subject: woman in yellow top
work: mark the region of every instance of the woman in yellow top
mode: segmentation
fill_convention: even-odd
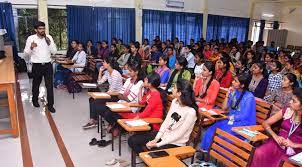
[[[187,65],[188,63],[185,57],[178,57],[176,61],[175,68],[172,72],[167,85],[166,90],[171,93],[174,86],[179,79],[183,79],[189,81],[190,81],[191,77],[191,75],[190,71],[187,70]]]

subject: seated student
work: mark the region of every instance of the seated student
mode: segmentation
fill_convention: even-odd
[[[245,74],[249,74],[250,72],[248,68],[246,66],[245,61],[244,63],[243,59],[240,59],[236,62],[235,67],[235,71],[236,75]]]
[[[143,60],[147,60],[150,53],[150,49],[149,40],[148,39],[144,39],[142,46],[139,51],[140,55],[141,55]]]
[[[268,84],[267,75],[265,64],[266,63],[260,62],[258,63],[254,63],[251,69],[252,76],[250,77],[249,91],[251,91],[254,95],[255,97],[262,98],[266,95],[265,94],[267,87]]]
[[[124,67],[126,64],[130,56],[130,46],[128,45],[123,45],[123,52],[121,56],[119,57],[117,61],[120,67]]]
[[[173,50],[173,48],[169,47],[167,49],[167,56],[169,57],[169,61],[168,66],[171,70],[175,68],[176,59],[176,55]]]
[[[269,94],[281,88],[282,84],[282,74],[280,73],[282,66],[280,62],[278,61],[273,61],[270,68],[271,72],[268,78],[268,84],[266,94]]]
[[[195,54],[194,59],[195,65],[193,71],[195,72],[192,75],[191,79],[192,77],[192,79],[200,77],[203,70],[204,62],[204,55],[200,52],[199,52]]]
[[[153,44],[155,45],[152,45],[151,51],[151,55],[149,56],[149,60],[153,62],[158,62],[159,61],[159,57],[163,54],[158,50],[157,45]]]
[[[140,47],[140,43],[139,42],[135,42],[135,43],[130,45],[131,53],[129,58],[127,64],[137,64],[141,65],[142,64],[142,60],[140,55],[139,55],[138,51]]]
[[[119,55],[116,44],[111,44],[111,46],[109,56],[114,57],[115,61],[116,60],[119,58]]]
[[[77,51],[78,45],[79,42],[76,40],[72,40],[69,46],[66,54],[66,58],[71,59],[72,59],[74,55],[75,55],[78,50]]]
[[[228,54],[227,56],[223,56],[218,59],[216,63],[217,64],[217,68],[215,72],[215,79],[219,82],[221,87],[226,88],[230,87],[232,82],[232,72],[230,70],[230,59],[228,58]],[[227,54],[223,52],[222,55]]]
[[[56,88],[60,88],[64,89],[67,84],[69,81],[70,76],[72,72],[81,72],[85,69],[83,68],[71,68],[67,69],[61,66],[59,66],[54,76],[55,76],[54,83],[54,87]],[[86,63],[86,56],[87,56],[84,50],[83,45],[84,44],[80,43],[79,42],[77,51],[78,50],[74,56],[73,55],[72,61],[74,64],[75,65],[83,67],[85,67]]]
[[[256,58],[255,52],[253,52],[252,50],[250,51],[245,52],[244,56],[243,57],[243,61],[247,62],[246,63],[246,67],[250,70],[250,69],[254,63]]]
[[[123,79],[120,73],[120,69],[118,65],[115,61],[113,57],[107,57],[104,59],[103,68],[99,72],[98,80],[98,84],[104,84],[107,80],[109,84],[109,88],[108,92],[119,92],[122,90],[123,84]],[[82,129],[87,129],[92,128],[97,126],[97,124],[98,116],[102,109],[103,105],[107,102],[114,102],[118,101],[118,100],[117,96],[112,96],[111,99],[95,99],[91,97],[89,98],[90,114],[90,121],[82,127],[84,128]],[[107,74],[103,71],[106,70]]]
[[[252,162],[251,167],[268,166],[278,166],[282,160],[287,161],[289,157],[298,153],[302,152],[302,128],[301,124],[302,112],[302,90],[298,88],[293,91],[294,95],[289,103],[288,107],[281,110],[277,113],[262,123],[264,128],[272,137],[262,145],[256,149],[253,158]],[[281,128],[277,134],[270,128],[273,124],[278,122],[282,120]]]
[[[205,59],[209,60],[213,53],[211,49],[211,45],[207,43],[205,46],[203,53],[205,57]]]
[[[94,48],[92,40],[88,40],[87,43],[85,50],[85,53],[86,51],[87,55],[92,56],[94,56],[96,51],[95,52],[95,48]]]
[[[206,61],[204,64],[203,69],[201,76],[195,79],[193,86],[194,91],[197,103],[200,109],[201,108],[212,109],[215,105],[215,101],[217,97],[219,90],[220,86],[218,81],[214,78],[215,69],[215,65],[210,61]]]
[[[274,60],[274,54],[270,53],[266,53],[265,56],[264,60],[266,65],[266,68],[269,74],[271,71],[271,67]],[[282,65],[281,66],[282,68]]]
[[[287,73],[291,73],[295,75],[296,75],[298,81],[300,81],[301,77],[301,75],[297,69],[296,71],[294,64],[295,64],[295,60],[291,59],[289,61],[285,62],[285,65],[282,71],[281,72],[282,76],[283,75]]]
[[[288,73],[283,76],[282,86],[283,87],[271,93],[264,97],[264,100],[274,105],[271,111],[271,115],[273,115],[283,108],[288,104],[292,97],[294,88],[298,86],[298,83],[295,75],[291,73]]]
[[[186,69],[187,63],[187,62],[186,58],[182,57],[178,57],[175,64],[175,68],[172,72],[167,85],[166,90],[170,93],[171,93],[174,86],[176,84],[177,80],[182,79],[190,81],[191,77],[191,73]]]
[[[159,88],[160,84],[160,75],[154,72],[153,73],[148,75],[144,80],[144,83],[142,89],[144,89],[145,87],[144,95],[141,100],[139,100],[140,105],[141,104],[146,104],[146,106],[142,112],[126,113],[116,113],[109,110],[106,110],[105,114],[105,118],[111,126],[113,126],[117,125],[117,120],[120,119],[133,119],[154,118],[163,118],[164,106],[165,106],[166,98],[166,94],[163,90]],[[158,131],[161,125],[157,124],[153,124],[151,129]]]
[[[142,88],[144,76],[144,74],[141,69],[141,65],[137,63],[133,63],[128,65],[129,74],[130,78],[128,78],[122,87],[120,94],[118,97],[120,99],[119,103],[124,101],[132,103],[138,103],[142,95]],[[98,107],[101,113],[109,123],[113,123],[109,117],[110,112],[111,113],[110,109],[105,105],[107,104],[102,104]],[[114,136],[118,135],[118,131],[116,128],[116,124],[110,124],[109,128],[108,126],[108,131],[113,129],[114,135]],[[132,111],[136,113],[139,108],[134,108],[133,106]]]
[[[179,80],[175,85],[173,92],[173,96],[177,98],[172,101],[171,106],[167,115],[158,132],[155,130],[148,132],[135,134],[128,138],[128,143],[132,150],[137,154],[144,151],[144,147],[146,147],[150,150],[171,148],[181,146],[185,146],[187,141],[188,141],[198,115],[198,107],[196,104],[192,87],[189,81]]]
[[[194,60],[194,56],[191,51],[192,51],[192,47],[189,45],[188,44],[185,48],[185,58],[186,58],[188,63],[187,67],[188,69],[191,73],[192,75],[193,73],[193,72],[195,64]]]
[[[164,55],[162,55],[161,57],[160,55],[159,62],[159,67],[154,71],[160,75],[161,84],[159,85],[163,86],[166,86],[168,82],[170,74],[170,70],[167,66],[168,60],[168,56]]]
[[[208,60],[214,62],[216,62],[220,57],[219,48],[218,47],[214,47],[213,50],[213,52],[211,56]]]
[[[219,121],[214,124],[207,129],[202,137],[201,148],[202,151],[206,152],[209,150],[215,130],[218,128],[223,130],[230,134],[238,136],[239,135],[231,130],[234,127],[256,125],[256,105],[255,98],[252,93],[248,91],[248,76],[246,75],[235,76],[232,83],[232,87],[231,87],[226,95],[226,98],[223,104],[223,111],[229,111],[228,114],[229,119]]]
[[[103,59],[108,56],[109,56],[110,50],[108,46],[108,41],[105,40],[101,42],[101,48],[98,53],[97,57],[101,59]]]

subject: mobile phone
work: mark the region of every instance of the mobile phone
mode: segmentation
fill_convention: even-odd
[[[223,118],[223,115],[218,114],[216,115],[210,115],[214,118]]]
[[[165,151],[157,151],[153,152],[149,152],[148,154],[153,158],[156,158],[169,156],[169,154]]]

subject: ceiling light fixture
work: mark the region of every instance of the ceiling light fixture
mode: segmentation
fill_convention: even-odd
[[[274,17],[274,14],[264,13],[261,15],[264,17],[270,17],[270,18]]]

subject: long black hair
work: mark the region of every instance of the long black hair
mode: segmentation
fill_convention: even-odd
[[[168,68],[169,56],[162,54],[160,57],[162,60],[166,62],[166,65]]]
[[[230,62],[231,62],[230,58],[228,54],[224,52],[219,53],[223,56],[221,57],[220,58],[220,59],[223,63],[224,64],[226,65],[225,69],[226,68],[224,73],[223,74],[219,79],[218,77],[218,82],[221,82],[224,77],[226,76],[230,69]]]
[[[187,65],[188,63],[185,57],[178,57],[176,60],[176,61],[179,65],[183,67],[181,70],[179,70],[175,69],[172,73],[169,79],[167,87],[167,90],[171,87],[173,79],[174,79],[175,75],[179,72],[178,79],[182,79],[182,75],[185,70],[187,69]]]
[[[264,78],[268,78],[268,72],[266,68],[266,64],[263,62],[256,62],[252,64],[259,66],[258,67],[262,70],[262,74]]]
[[[292,73],[286,73],[284,76],[288,79],[290,83],[293,83],[291,86],[294,91],[295,86],[296,87],[298,87],[299,84],[298,83],[296,75],[295,75]]]
[[[204,68],[205,67],[210,71],[208,72],[212,72],[211,77],[209,81],[206,86],[206,88],[204,92],[204,93],[199,96],[200,98],[204,98],[207,94],[207,91],[212,82],[214,78],[215,71],[215,67],[214,63],[210,61],[206,61],[204,64]]]
[[[145,77],[148,79],[148,83],[150,83],[152,87],[157,89],[160,93],[161,98],[163,107],[163,113],[165,114],[167,102],[167,95],[165,91],[159,87],[161,82],[160,79],[160,75],[158,73],[154,72],[153,72]]]
[[[243,90],[240,96],[236,102],[234,106],[233,103],[231,107],[233,110],[237,110],[238,109],[238,105],[239,105],[244,95],[248,90],[249,84],[249,75],[247,74],[243,74],[245,73],[241,74],[238,77],[237,75],[238,82],[239,80],[240,85],[243,85],[243,89],[242,87]]]
[[[115,69],[116,70],[122,74],[122,71],[114,57],[110,56],[108,56],[104,58],[104,61],[109,64],[110,64],[111,68]]]
[[[196,110],[196,115],[198,118],[198,104],[197,106],[195,96],[192,85],[189,81],[183,79],[179,79],[176,84],[177,92],[180,92],[181,94],[180,98],[181,104],[186,106],[194,108],[195,112]]]
[[[141,67],[140,63],[136,62],[133,62],[128,64],[128,68],[135,72],[138,72],[137,79],[134,83],[136,84],[137,82],[144,79],[145,75],[144,70],[141,69]]]

